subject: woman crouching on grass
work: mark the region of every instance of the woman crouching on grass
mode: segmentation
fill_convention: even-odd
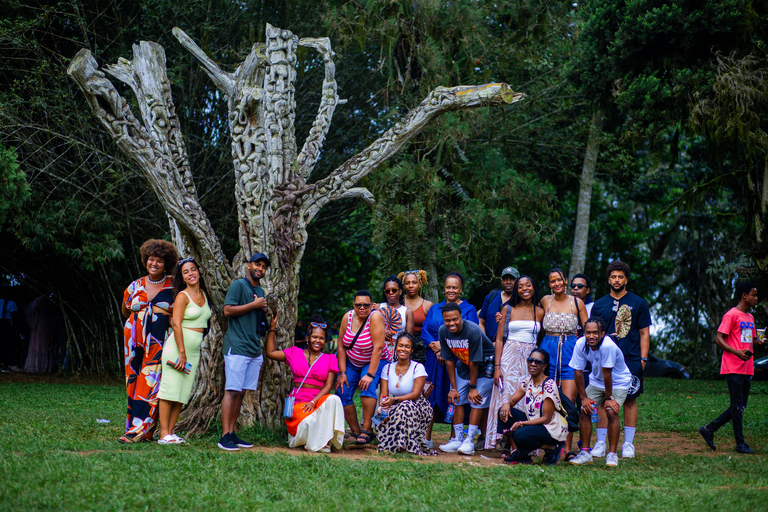
[[[568,432],[567,423],[563,415],[558,411],[562,410],[558,389],[554,380],[548,377],[550,356],[544,349],[534,348],[527,359],[529,377],[524,380],[522,385],[502,407],[499,412],[499,433],[511,433],[516,450],[504,457],[504,461],[511,464],[528,464],[533,463],[529,453],[541,447],[546,451],[542,462],[547,465],[554,465],[559,462],[565,448],[565,442]],[[524,398],[525,412],[512,408]]]
[[[411,360],[414,344],[413,335],[401,331],[395,345],[396,361],[389,363],[383,368],[381,376],[381,407],[388,412],[387,418],[379,427],[377,433],[379,451],[398,452],[407,452],[422,455],[430,452],[424,439],[433,415],[432,408],[427,398],[423,393],[427,376],[426,368],[420,363]]]
[[[198,265],[194,258],[188,258],[179,262],[175,270],[173,291],[174,301],[172,324],[173,328],[164,346],[162,354],[162,376],[158,393],[159,401],[159,418],[161,431],[158,444],[180,444],[185,441],[173,432],[183,405],[188,403],[200,356],[200,347],[211,316],[206,287]]]
[[[292,418],[285,419],[289,435],[289,447],[294,448],[304,446],[307,451],[316,451],[330,452],[332,448],[341,450],[345,431],[343,407],[340,398],[334,394],[330,394],[339,370],[336,355],[323,353],[323,348],[328,338],[328,327],[326,322],[317,315],[313,316],[309,325],[308,347],[304,349],[294,346],[284,350],[276,350],[275,337],[278,313],[273,316],[267,339],[265,354],[268,358],[288,363],[293,377],[294,388],[291,393],[295,400]]]

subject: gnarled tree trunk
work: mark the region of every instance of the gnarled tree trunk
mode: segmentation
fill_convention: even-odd
[[[104,68],[112,76],[129,85],[137,96],[143,124],[136,119],[124,99],[100,70],[90,52],[84,48],[74,57],[68,72],[85,94],[96,115],[120,147],[137,164],[169,215],[173,239],[201,262],[210,291],[214,313],[213,330],[204,340],[200,366],[192,398],[183,416],[184,426],[193,432],[205,430],[218,414],[223,390],[223,360],[220,343],[227,326],[223,314],[223,300],[231,281],[243,275],[245,262],[255,252],[265,252],[273,263],[262,284],[267,292],[275,297],[280,314],[277,345],[286,349],[292,342],[297,313],[300,265],[307,239],[307,227],[323,206],[338,198],[357,197],[372,203],[372,193],[354,185],[396,153],[435,118],[447,111],[484,106],[512,104],[525,96],[511,91],[505,83],[435,89],[421,104],[367,148],[322,179],[308,183],[320,153],[337,104],[343,103],[338,98],[330,39],[299,39],[288,31],[267,25],[265,43],[255,45],[243,63],[232,74],[222,70],[178,27],[173,32],[183,46],[198,59],[218,89],[227,96],[241,250],[230,264],[223,255],[220,244],[199,204],[166,75],[164,49],[151,41],[134,45],[134,61],[121,60],[115,65]],[[298,151],[294,130],[295,108],[296,50],[299,45],[317,50],[324,58],[325,68],[322,97],[316,119],[302,150]],[[255,420],[272,427],[282,427],[282,399],[290,388],[290,376],[287,367],[266,362],[258,391],[245,397],[240,421],[247,425]]]

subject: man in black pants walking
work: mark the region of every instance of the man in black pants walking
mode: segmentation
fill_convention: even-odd
[[[754,374],[754,364],[752,348],[757,335],[753,316],[747,311],[757,303],[757,291],[754,284],[746,282],[736,286],[737,305],[725,314],[717,332],[716,343],[723,351],[720,374],[726,376],[730,399],[730,405],[721,415],[708,424],[699,428],[699,432],[710,449],[715,450],[714,433],[729,421],[732,421],[736,444],[735,451],[739,453],[754,454],[754,450],[746,444],[743,433],[742,422],[749,395],[751,379]]]

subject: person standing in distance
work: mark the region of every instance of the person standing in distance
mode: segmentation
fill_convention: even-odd
[[[625,263],[617,260],[608,265],[606,272],[611,292],[594,302],[591,316],[600,317],[606,321],[606,332],[615,339],[624,356],[625,362],[633,376],[639,378],[639,386],[636,392],[629,394],[624,404],[624,442],[622,446],[622,458],[634,458],[634,446],[633,442],[639,414],[637,400],[638,396],[643,393],[643,372],[648,359],[650,340],[649,328],[652,324],[648,306],[644,299],[626,290],[631,268]],[[605,441],[608,425],[607,418],[601,416],[598,423],[596,444],[591,453],[593,457],[601,457],[605,455]]]
[[[500,312],[503,306],[507,305],[517,292],[514,288],[515,282],[519,275],[518,270],[510,266],[502,270],[501,278],[502,290],[492,290],[485,298],[478,316],[478,325],[482,328],[489,339],[494,340],[497,333],[497,327],[500,320]]]
[[[754,318],[748,311],[758,303],[757,289],[753,283],[744,282],[737,285],[735,293],[739,303],[725,314],[717,331],[716,343],[723,350],[720,375],[725,375],[730,397],[730,405],[721,415],[706,425],[699,428],[699,432],[710,449],[715,451],[714,433],[729,421],[732,422],[736,444],[735,452],[754,455],[755,451],[744,440],[742,422],[750,391],[751,379],[754,374],[754,362],[752,350],[753,343],[757,335]]]
[[[591,290],[591,280],[586,274],[579,273],[572,277],[570,287],[572,296],[582,299],[588,316],[591,316],[591,312],[594,302],[591,296],[589,295]]]
[[[221,449],[231,451],[240,449],[254,446],[236,436],[235,427],[238,419],[245,390],[256,390],[263,361],[261,337],[267,333],[264,331],[267,305],[264,292],[260,283],[270,265],[270,259],[263,253],[256,253],[251,257],[247,266],[247,274],[245,278],[236,280],[231,284],[225,297],[224,314],[228,319],[228,328],[223,340],[223,346],[225,369],[225,392],[222,402],[222,436],[218,444]]]

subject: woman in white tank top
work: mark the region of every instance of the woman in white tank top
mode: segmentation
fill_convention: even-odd
[[[494,448],[501,436],[497,431],[499,409],[503,403],[507,402],[528,376],[527,358],[536,345],[538,334],[541,330],[541,322],[545,313],[541,307],[535,306],[539,301],[538,293],[531,278],[527,276],[520,276],[516,281],[513,288],[516,292],[508,305],[502,309],[495,342],[495,385],[493,389],[489,410],[485,441],[485,449]],[[521,410],[525,410],[522,401],[515,406]]]

